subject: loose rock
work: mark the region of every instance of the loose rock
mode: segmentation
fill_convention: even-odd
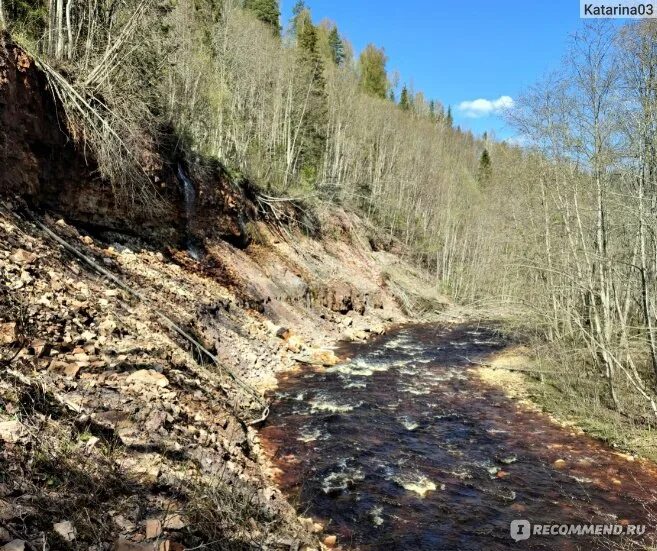
[[[155,386],[162,388],[167,387],[169,383],[168,379],[160,373],[151,369],[144,369],[136,371],[127,377],[126,382],[130,384],[130,383]]]
[[[73,524],[69,521],[61,521],[53,524],[53,530],[58,534],[66,541],[74,541],[76,536],[76,532]]]

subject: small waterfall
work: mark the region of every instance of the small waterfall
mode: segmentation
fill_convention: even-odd
[[[195,211],[195,205],[196,193],[193,185],[184,171],[181,164],[178,162],[177,169],[177,174],[180,182],[182,183],[184,195],[186,217],[188,229],[193,219]]]
[[[182,164],[179,162],[177,166],[177,176],[182,186],[183,190],[186,222],[186,231],[187,251],[191,257],[198,261],[203,257],[202,251],[194,242],[192,237],[191,228],[195,216],[196,198],[196,191],[193,184],[183,169]]]

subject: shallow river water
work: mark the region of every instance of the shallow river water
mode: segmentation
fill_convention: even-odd
[[[286,374],[280,380],[262,437],[276,465],[281,469],[280,485],[302,513],[324,521],[328,533],[338,534],[338,542],[344,549],[385,550],[604,549],[633,548],[654,536],[657,507],[657,470],[652,463],[631,460],[590,438],[553,424],[544,415],[527,410],[479,380],[467,360],[481,360],[504,347],[503,339],[493,330],[468,325],[448,326],[422,325],[403,327],[363,345],[346,345],[338,352],[350,360],[331,368],[307,368]],[[645,524],[645,536],[536,536],[517,542],[510,538],[509,523],[522,518],[537,524]]]

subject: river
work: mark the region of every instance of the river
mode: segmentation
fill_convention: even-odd
[[[301,512],[321,520],[343,549],[381,550],[636,549],[654,534],[657,493],[657,470],[653,464],[616,453],[602,443],[551,422],[545,415],[529,410],[480,381],[468,360],[482,360],[507,346],[498,332],[474,325],[419,325],[401,327],[367,343],[344,345],[338,352],[346,361],[332,368],[307,368],[282,375],[273,398],[270,416],[261,436],[281,474],[278,483]],[[510,536],[510,523],[523,518],[537,524],[645,524],[644,536],[611,535],[537,536],[516,543]]]

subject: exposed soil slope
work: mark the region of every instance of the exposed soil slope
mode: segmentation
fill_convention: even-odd
[[[62,212],[71,220],[98,229],[131,233],[159,244],[178,244],[185,240],[187,228],[181,190],[176,174],[178,163],[186,165],[182,153],[171,146],[178,140],[170,129],[158,129],[157,137],[145,134],[141,150],[134,152],[159,195],[159,210],[152,210],[143,205],[130,205],[118,200],[111,185],[100,176],[92,154],[82,141],[71,138],[80,132],[71,131],[65,112],[33,59],[4,32],[0,32],[0,192],[19,194],[33,206]],[[207,162],[187,168],[197,187],[199,217],[191,228],[198,238],[219,237],[244,247],[248,241],[243,223],[254,216],[255,208],[241,188],[233,183],[227,173],[218,164]]]
[[[199,264],[180,251],[162,252],[100,241],[61,221],[45,218],[51,229],[146,297],[143,303],[101,277],[80,260],[54,244],[34,223],[14,215],[6,201],[0,220],[0,266],[3,288],[0,328],[5,368],[0,379],[0,439],[3,443],[0,495],[4,527],[0,539],[26,539],[41,548],[43,537],[52,549],[62,542],[53,525],[67,520],[75,527],[77,548],[116,543],[120,538],[140,542],[145,536],[192,546],[215,540],[240,547],[293,548],[297,542],[314,547],[318,543],[263,473],[265,464],[255,430],[244,423],[260,415],[260,404],[214,366],[204,364],[191,345],[161,323],[153,308],[160,308],[220,358],[220,362],[261,392],[275,384],[275,372],[303,363],[335,363],[335,356],[326,346],[340,338],[360,339],[404,318],[391,293],[377,290],[383,269],[394,257],[388,253],[373,253],[342,240],[316,241],[296,234],[294,247],[261,225],[260,235],[268,244],[252,245],[244,252],[220,240],[208,245],[209,255]],[[160,521],[162,533],[152,527]]]
[[[446,304],[419,275],[405,266],[395,248],[355,215],[336,208],[309,214],[293,204],[277,204],[288,224],[259,201],[256,189],[238,184],[217,164],[194,165],[158,151],[147,151],[152,180],[160,185],[166,212],[126,212],[113,199],[110,186],[99,177],[84,145],[71,140],[60,108],[32,60],[5,35],[0,36],[0,362],[0,546],[12,542],[16,549],[180,549],[201,546],[211,549],[318,549],[325,535],[322,527],[300,518],[271,481],[255,427],[248,424],[263,415],[263,391],[276,385],[276,372],[309,364],[331,365],[338,360],[330,348],[339,339],[361,340],[407,318],[405,313],[417,306],[430,314]],[[198,189],[194,220],[186,220],[175,170],[182,162]],[[193,260],[183,247],[192,237],[204,253],[200,261]],[[216,363],[170,325],[172,321],[215,358]],[[308,215],[316,232],[313,238],[298,230]],[[125,288],[100,273],[93,264],[122,279]],[[49,232],[71,245],[64,248]]]

